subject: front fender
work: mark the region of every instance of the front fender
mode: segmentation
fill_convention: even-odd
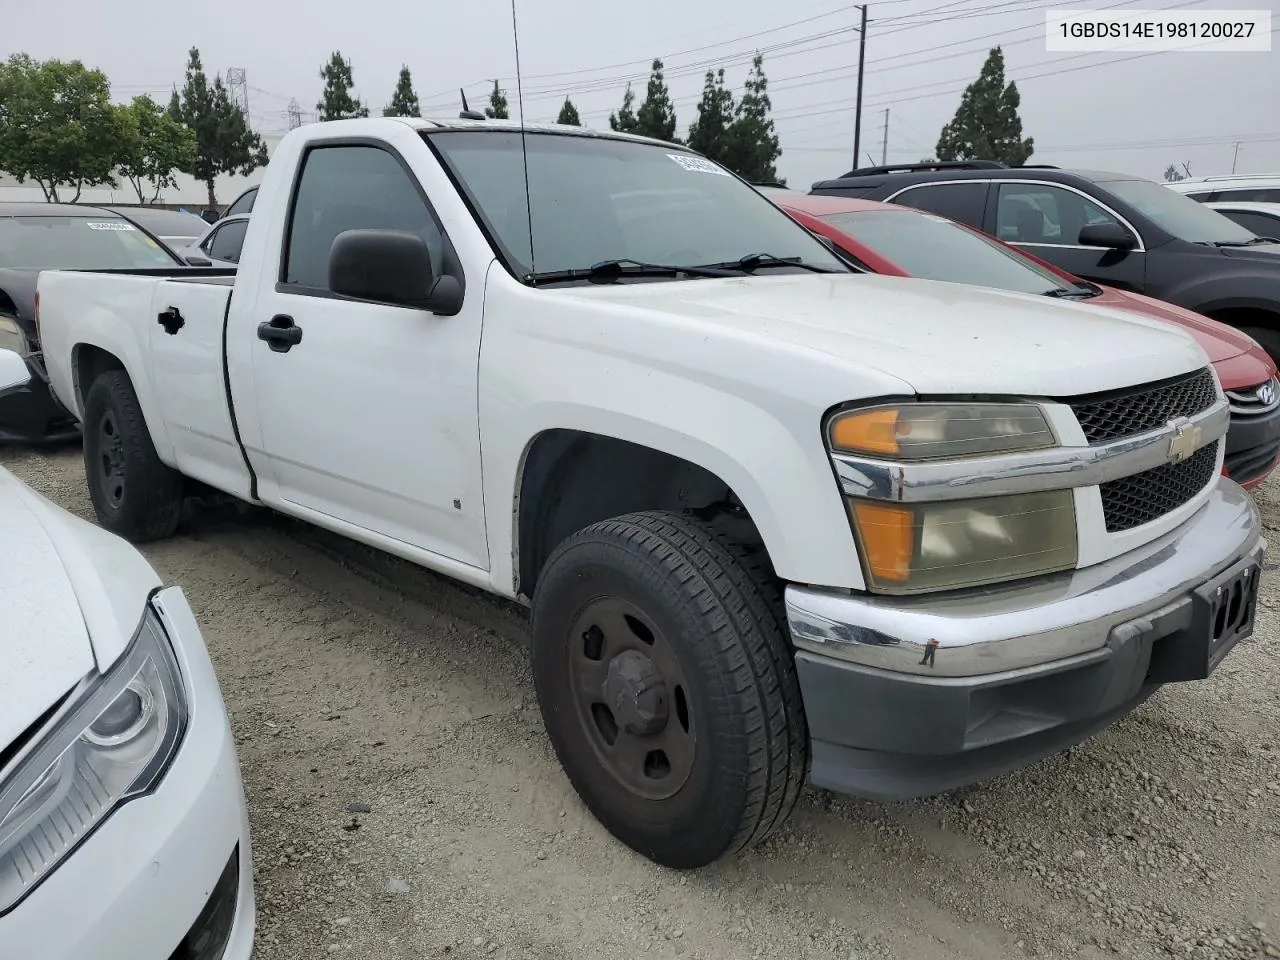
[[[1260,275],[1251,271],[1241,271],[1204,280],[1195,280],[1177,286],[1161,298],[1208,316],[1227,310],[1255,310],[1280,315],[1280,271],[1274,276]]]
[[[648,324],[644,315],[587,303],[547,302],[554,314],[542,314],[538,294],[490,273],[486,296],[478,397],[487,524],[494,590],[512,592],[521,471],[531,445],[545,430],[568,429],[619,439],[678,457],[709,471],[734,490],[755,523],[778,575],[791,582],[861,590],[864,581],[848,517],[821,434],[823,412],[838,403],[861,398],[914,392],[898,379],[793,345],[744,339],[718,342],[695,324],[662,319]]]

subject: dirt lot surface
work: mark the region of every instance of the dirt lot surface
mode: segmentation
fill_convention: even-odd
[[[884,806],[808,790],[785,832],[750,854],[692,875],[664,871],[617,844],[588,816],[561,773],[542,729],[523,650],[524,622],[520,611],[403,564],[270,516],[198,507],[178,537],[145,550],[166,581],[183,585],[206,634],[236,731],[252,819],[259,909],[257,957],[263,960],[473,958],[874,958],[986,960],[1009,957],[1280,957],[1280,665],[1276,643],[1279,573],[1268,573],[1257,636],[1238,648],[1209,682],[1165,689],[1119,725],[1063,755],[977,788],[920,802]],[[78,449],[48,452],[0,451],[0,462],[54,501],[91,518]],[[1280,524],[1279,483],[1258,496],[1274,542]]]

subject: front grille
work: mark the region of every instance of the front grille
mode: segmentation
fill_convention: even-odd
[[[1257,446],[1226,453],[1224,466],[1230,478],[1239,483],[1246,483],[1265,474],[1280,454],[1280,439]]]
[[[1113,392],[1074,398],[1067,401],[1078,419],[1089,444],[1097,444],[1161,428],[1177,417],[1189,417],[1210,407],[1218,397],[1212,369],[1206,367],[1194,373],[1169,380]]]
[[[1185,504],[1198,495],[1215,476],[1218,450],[1221,440],[1204,446],[1184,462],[1168,463],[1134,475],[1100,484],[1106,529],[1110,533],[1126,531],[1155,520]]]
[[[1261,384],[1236,390],[1225,391],[1233,414],[1248,416],[1254,416],[1270,412],[1280,405],[1280,386],[1274,378]]]

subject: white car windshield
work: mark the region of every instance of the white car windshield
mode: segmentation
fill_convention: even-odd
[[[532,208],[527,204],[522,138],[518,130],[431,131],[426,136],[454,174],[486,229],[497,241],[517,276],[589,269],[595,264],[614,260],[685,267],[736,264],[742,258],[762,254],[828,271],[848,272],[848,268],[823,245],[756,190],[712,162],[676,147],[587,135],[527,132],[528,191]],[[793,268],[773,261],[781,273]]]

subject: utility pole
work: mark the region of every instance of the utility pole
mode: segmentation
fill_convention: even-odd
[[[1233,175],[1236,173],[1238,155],[1241,143],[1236,141],[1234,149],[1232,169],[1231,171]]]
[[[867,6],[864,2],[860,7],[861,15],[857,85],[854,144],[853,149],[853,167],[857,169],[859,162],[863,89],[863,82],[866,40],[867,16]]]
[[[890,109],[885,107],[884,114],[884,123],[882,141],[882,152],[881,165],[884,166],[887,164],[887,137],[889,122]]]
[[[287,110],[288,118],[288,127],[290,130],[298,128],[302,125],[302,115],[300,106],[297,100],[291,98],[288,104]]]

